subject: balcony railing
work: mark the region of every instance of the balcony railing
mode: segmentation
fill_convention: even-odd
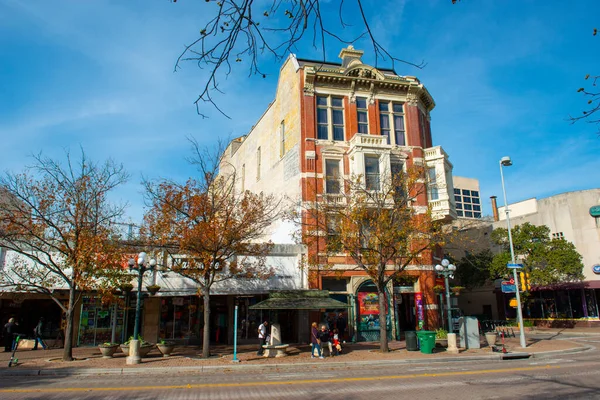
[[[373,146],[375,147],[388,146],[387,141],[387,137],[385,136],[378,135],[356,134],[350,141],[350,146]]]
[[[426,160],[430,160],[438,158],[448,158],[448,156],[441,146],[436,146],[429,148],[425,149],[425,158]]]
[[[319,196],[321,201],[336,205],[345,205],[346,203],[346,196],[342,194],[323,194]]]

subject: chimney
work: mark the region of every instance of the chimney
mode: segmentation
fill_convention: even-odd
[[[497,196],[492,196],[490,197],[492,206],[493,216],[494,221],[499,221],[499,217],[497,205]]]

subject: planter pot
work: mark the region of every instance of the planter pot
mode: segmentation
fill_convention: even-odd
[[[160,289],[160,287],[158,286],[150,286],[146,288],[148,292],[152,295],[155,295]]]
[[[157,344],[157,347],[159,351],[163,354],[163,357],[169,357],[173,351],[175,347],[174,343],[166,343],[162,344]]]
[[[448,340],[446,339],[436,339],[436,347],[440,347],[444,348],[448,347]]]
[[[495,346],[497,338],[497,334],[495,333],[485,333],[485,337],[489,347]]]
[[[148,344],[140,347],[140,357],[144,357],[147,356],[150,351],[154,348],[154,344]],[[120,347],[123,353],[127,356],[129,356],[129,344],[121,344]]]
[[[112,358],[115,352],[116,352],[119,347],[119,345],[115,345],[111,346],[99,346],[99,349],[102,355],[102,358]]]

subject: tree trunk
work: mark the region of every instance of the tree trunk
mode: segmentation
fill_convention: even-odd
[[[386,305],[385,286],[381,289],[378,288],[379,310],[380,336],[380,350],[383,354],[389,352],[388,340],[387,333],[387,320]]]
[[[72,351],[73,345],[73,325],[74,315],[75,301],[76,291],[74,287],[71,287],[69,291],[69,299],[68,306],[66,314],[66,325],[64,335],[63,361],[73,361]]]
[[[203,294],[204,302],[204,317],[203,340],[202,357],[207,359],[210,355],[210,293],[209,289],[205,289]]]

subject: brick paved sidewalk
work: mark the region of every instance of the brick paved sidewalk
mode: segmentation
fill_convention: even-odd
[[[378,352],[378,343],[367,343],[345,344],[343,354],[322,360],[310,358],[310,347],[305,345],[291,346],[288,350],[289,356],[284,358],[264,358],[256,355],[257,345],[239,345],[237,357],[241,364],[232,363],[233,355],[232,346],[212,346],[211,351],[214,356],[208,359],[201,359],[201,349],[196,346],[178,346],[171,357],[163,357],[156,348],[138,365],[126,365],[124,354],[119,351],[113,359],[103,359],[98,349],[94,347],[73,348],[73,356],[79,360],[72,362],[61,362],[62,349],[42,350],[28,350],[16,351],[19,362],[18,369],[35,369],[39,370],[68,368],[121,369],[150,368],[157,367],[164,368],[217,366],[256,365],[271,365],[342,362],[346,363],[370,361],[401,361],[436,360],[441,361],[445,358],[456,358],[491,355],[495,354],[488,348],[462,350],[458,355],[446,352],[444,348],[436,348],[434,354],[424,354],[418,351],[406,351],[405,341],[391,341],[389,353],[383,354]],[[528,338],[528,346],[525,350],[519,347],[518,337],[506,339],[507,351],[536,353],[581,348],[582,345],[571,341]],[[10,353],[0,352],[0,373],[7,368]]]

